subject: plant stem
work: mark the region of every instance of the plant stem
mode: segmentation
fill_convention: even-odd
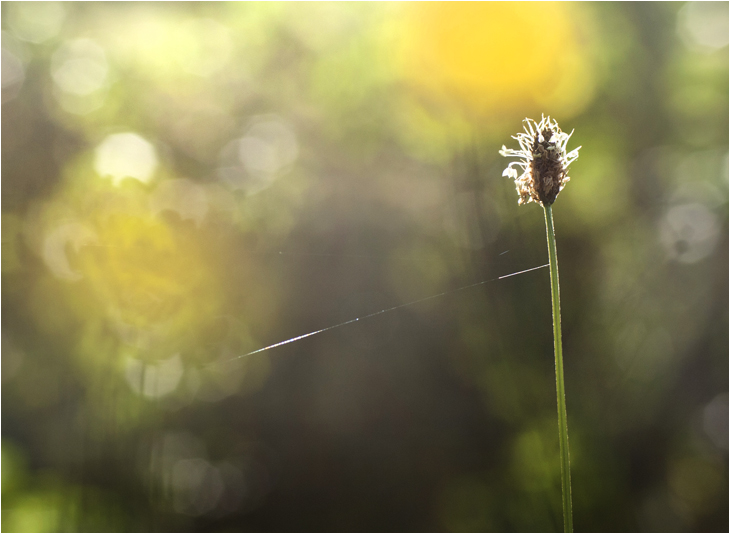
[[[567,416],[562,351],[561,321],[560,314],[560,294],[556,243],[553,222],[552,209],[550,205],[544,206],[551,281],[552,305],[555,361],[560,453],[561,469],[562,500],[564,523],[564,532],[573,532],[572,503],[570,466],[570,456],[568,439]]]

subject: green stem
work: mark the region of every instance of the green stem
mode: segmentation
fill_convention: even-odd
[[[573,532],[572,503],[570,466],[570,454],[569,450],[564,378],[562,351],[562,344],[560,310],[560,293],[556,244],[551,206],[544,206],[549,257],[551,284],[554,343],[558,415],[561,471],[562,500],[564,523],[564,532]]]

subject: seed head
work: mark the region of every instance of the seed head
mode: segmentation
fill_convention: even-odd
[[[512,137],[520,143],[520,150],[509,149],[503,146],[499,153],[506,157],[517,157],[521,160],[511,162],[502,174],[515,180],[517,191],[520,197],[519,204],[537,202],[544,206],[552,205],[560,192],[569,180],[567,173],[568,166],[577,158],[579,147],[566,154],[566,145],[573,132],[567,134],[561,131],[557,122],[543,115],[540,123],[528,118],[523,121],[525,133],[519,133]],[[518,171],[512,167],[516,165],[521,167],[523,172],[518,177]]]

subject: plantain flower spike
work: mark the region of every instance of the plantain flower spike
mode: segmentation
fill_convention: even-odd
[[[509,149],[503,146],[499,153],[505,157],[517,157],[521,160],[511,162],[504,171],[503,175],[515,180],[520,205],[534,201],[544,206],[551,206],[569,179],[567,174],[569,165],[578,158],[579,147],[566,153],[566,145],[573,132],[567,134],[561,131],[557,122],[543,115],[540,123],[528,118],[523,121],[525,133],[519,133],[512,138],[519,142],[520,150]],[[518,176],[518,172],[513,166],[521,166],[522,174]]]

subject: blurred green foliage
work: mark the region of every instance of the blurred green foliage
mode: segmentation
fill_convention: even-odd
[[[546,531],[562,525],[548,272],[536,270],[402,308],[245,358],[236,357],[270,344],[443,292],[547,263],[541,209],[521,206],[497,153],[527,116],[553,115],[583,148],[555,210],[561,270],[566,383],[572,455],[575,526],[585,531],[726,531],[728,521],[728,3],[4,3],[2,7],[2,527],[4,531],[120,530],[395,531]]]

